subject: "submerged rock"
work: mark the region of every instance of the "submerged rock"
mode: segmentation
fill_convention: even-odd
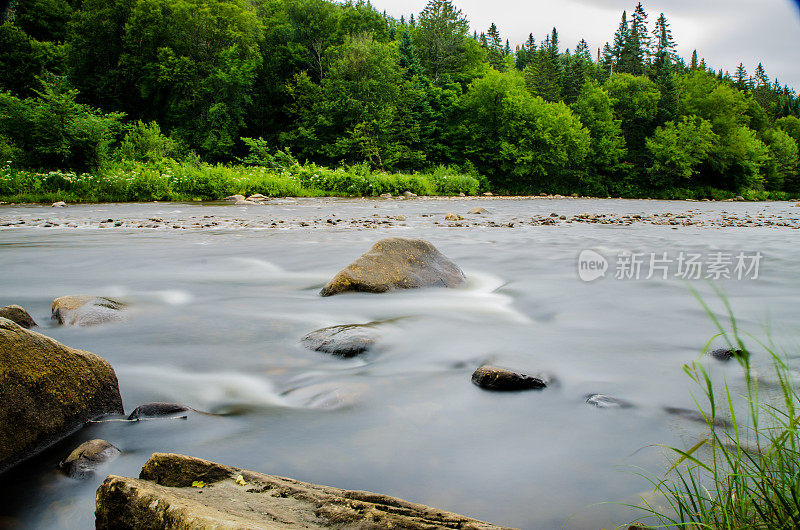
[[[91,353],[70,348],[38,333],[25,329],[8,319],[0,318],[0,422],[0,473],[74,432],[89,420],[107,414],[123,413],[123,409],[116,374],[108,362]]]
[[[246,200],[244,196],[240,194],[236,194],[236,195],[227,196],[222,200],[233,202],[243,201]]]
[[[38,326],[37,324],[24,308],[18,305],[11,305],[0,308],[0,318],[6,318],[16,323],[22,327],[28,329]]]
[[[515,372],[510,370],[493,366],[484,365],[478,368],[472,375],[472,382],[482,388],[490,390],[503,391],[512,391],[547,388],[548,384],[545,379]]]
[[[725,362],[729,360],[734,357],[738,357],[744,355],[744,353],[742,350],[731,348],[720,348],[709,351],[707,354],[717,360]]]
[[[156,402],[151,402],[139,406],[129,415],[127,419],[132,420],[138,420],[142,418],[151,418],[155,417],[174,416],[181,413],[192,410],[187,407],[178,403]]]
[[[204,460],[175,454],[154,453],[142,469],[138,479],[110,475],[98,489],[96,497],[96,528],[101,530],[122,528],[153,529],[175,528],[188,529],[216,528],[220,529],[293,528],[317,529],[321,528],[435,530],[441,529],[490,530],[502,528],[491,524],[389,496],[361,491],[349,491],[230,467]]]
[[[72,478],[86,478],[92,476],[99,465],[113,460],[122,453],[118,448],[106,441],[101,439],[95,439],[83,443],[70,453],[70,455],[59,464],[59,468]]]
[[[475,208],[471,208],[468,212],[470,214],[487,214],[488,212],[487,210],[481,207],[473,207]]]
[[[586,403],[587,403],[598,408],[628,408],[632,407],[632,404],[624,400],[617,398],[601,394],[593,394],[586,397]]]
[[[266,201],[270,198],[259,193],[256,193],[246,198],[247,201],[255,202],[259,202]]]
[[[84,295],[79,296],[66,296],[55,299],[52,304],[52,319],[63,325],[82,326],[90,326],[122,319],[126,304],[107,298]]]
[[[301,339],[301,343],[309,349],[344,357],[353,357],[368,351],[373,347],[379,338],[379,334],[374,324],[353,324],[349,325],[341,325],[324,328],[310,332]]]
[[[664,407],[664,411],[672,415],[680,417],[687,420],[699,423],[708,424],[711,418],[706,418],[702,413],[697,410],[694,410],[676,407]],[[726,428],[731,427],[731,423],[725,419],[717,417],[713,419],[713,424],[718,427]]]
[[[464,274],[459,267],[442,254],[430,243],[424,240],[400,238],[395,237],[380,240],[366,253],[350,264],[325,285],[320,292],[320,296],[329,296],[351,291],[360,292],[381,293],[397,289],[404,289],[430,287],[457,287],[465,282]]]
[[[453,213],[447,213],[444,219],[447,221],[459,221],[463,219],[458,215]]]

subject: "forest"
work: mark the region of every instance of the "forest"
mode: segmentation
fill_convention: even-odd
[[[679,57],[667,15],[648,15],[641,3],[622,14],[618,28],[609,28],[610,41],[596,50],[585,41],[563,44],[556,29],[512,46],[495,24],[477,32],[451,0],[431,0],[422,12],[395,19],[368,3],[305,0],[12,0],[0,19],[0,200],[26,201],[65,198],[75,201],[213,199],[231,193],[257,192],[276,195],[377,195],[382,193],[471,194],[487,191],[511,194],[571,194],[618,197],[786,199],[800,195],[800,99],[795,90],[770,77],[763,66],[710,65],[695,51],[689,59]]]

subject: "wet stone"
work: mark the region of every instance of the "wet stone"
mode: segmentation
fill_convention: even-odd
[[[183,405],[177,403],[157,402],[152,402],[137,407],[128,417],[129,420],[138,420],[144,418],[169,417],[173,417],[179,414],[192,410]]]
[[[308,334],[301,339],[301,343],[306,347],[312,350],[348,358],[356,356],[366,352],[373,348],[379,337],[378,333],[373,324],[367,324],[361,325],[354,324],[334,326],[320,329]]]
[[[587,395],[586,403],[598,408],[628,408],[632,407],[632,404],[624,400],[610,396],[598,394]]]
[[[99,439],[95,439],[83,443],[70,453],[70,455],[59,464],[59,468],[70,477],[75,478],[88,478],[93,476],[98,466],[104,463],[112,461],[118,457],[121,453],[119,449],[105,440]]]
[[[476,385],[487,390],[502,391],[514,391],[546,388],[548,384],[544,378],[531,376],[506,369],[492,366],[485,365],[478,368],[472,375],[472,382]]]

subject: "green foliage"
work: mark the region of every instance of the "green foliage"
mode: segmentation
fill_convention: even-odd
[[[267,142],[262,138],[253,139],[244,137],[240,139],[249,147],[249,153],[241,162],[246,165],[256,166],[260,166],[273,169],[287,170],[299,164],[298,160],[292,155],[290,149],[278,149],[273,155]]]
[[[147,162],[157,162],[165,158],[180,159],[180,148],[177,142],[170,138],[163,135],[159,126],[156,122],[145,123],[141,121],[137,121],[129,127],[117,151],[117,157],[124,160]]]
[[[468,159],[483,173],[490,175],[491,184],[508,189],[534,189],[565,190],[578,184],[585,159],[589,151],[590,136],[564,103],[549,103],[527,92],[524,80],[518,73],[502,73],[492,70],[484,77],[473,82],[460,102],[463,118],[462,126],[466,139]]]
[[[442,76],[455,73],[464,67],[467,63],[465,42],[469,28],[468,21],[450,0],[430,0],[420,15],[414,33],[415,43],[419,52],[422,64],[427,74],[437,82]]]
[[[717,135],[713,132],[711,123],[701,118],[684,116],[679,122],[669,122],[657,129],[652,137],[646,140],[646,145],[653,158],[653,164],[650,169],[651,183],[655,188],[668,187],[682,187],[691,186],[696,183],[692,181],[697,175],[701,166],[718,141]]]
[[[769,149],[769,154],[764,172],[767,189],[772,190],[780,190],[786,188],[797,192],[800,182],[800,162],[798,158],[798,144],[788,133],[781,129],[768,129],[762,136],[763,141]]]
[[[0,136],[5,138],[6,150],[16,153],[15,165],[37,168],[67,168],[79,170],[96,169],[107,160],[110,146],[121,130],[121,120],[124,115],[119,113],[104,114],[92,107],[76,102],[77,91],[70,88],[63,79],[51,77],[44,81],[42,89],[35,98],[20,99],[8,93],[0,93]]]

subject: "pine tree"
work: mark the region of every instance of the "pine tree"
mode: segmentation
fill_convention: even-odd
[[[734,84],[738,89],[743,90],[747,88],[748,82],[748,75],[743,63],[740,62],[734,75]]]
[[[410,78],[422,74],[422,70],[420,61],[416,52],[416,48],[413,43],[409,30],[402,31],[398,48],[399,56],[398,62],[401,67],[406,70],[406,75]]]
[[[486,37],[488,53],[487,58],[489,62],[496,70],[501,71],[503,68],[503,49],[502,40],[498,29],[495,23],[492,23],[489,28]]]
[[[690,71],[694,71],[698,69],[698,57],[697,50],[695,49],[692,54],[690,66]]]
[[[626,11],[623,11],[620,25],[615,33],[611,50],[612,61],[610,70],[619,70],[622,60],[624,50],[629,37],[630,28],[628,24]]]
[[[583,59],[587,62],[591,62],[592,59],[590,51],[589,46],[585,39],[581,39],[576,47],[574,55],[577,59],[579,57]]]
[[[613,49],[607,41],[603,47],[602,56],[598,60],[601,64],[604,70],[610,75],[613,71],[615,61]]]
[[[504,50],[504,55],[506,56],[510,56],[512,53],[510,42],[507,38]]]
[[[676,45],[672,36],[668,21],[662,12],[656,22],[653,34],[655,38],[655,45],[653,50],[654,60],[657,63],[673,65],[679,58],[676,52]],[[693,61],[696,62],[696,50],[693,56]]]
[[[539,47],[531,63],[525,70],[526,83],[530,91],[548,101],[556,102],[560,99],[562,91],[562,74],[558,51],[558,35],[555,27],[552,32]]]
[[[762,63],[759,63],[755,71],[755,88],[769,87],[770,83],[769,78],[766,73]]]
[[[632,17],[631,32],[637,36],[639,43],[639,50],[644,64],[649,64],[651,53],[651,42],[647,26],[647,20],[648,16],[644,9],[640,1],[636,7]]]

